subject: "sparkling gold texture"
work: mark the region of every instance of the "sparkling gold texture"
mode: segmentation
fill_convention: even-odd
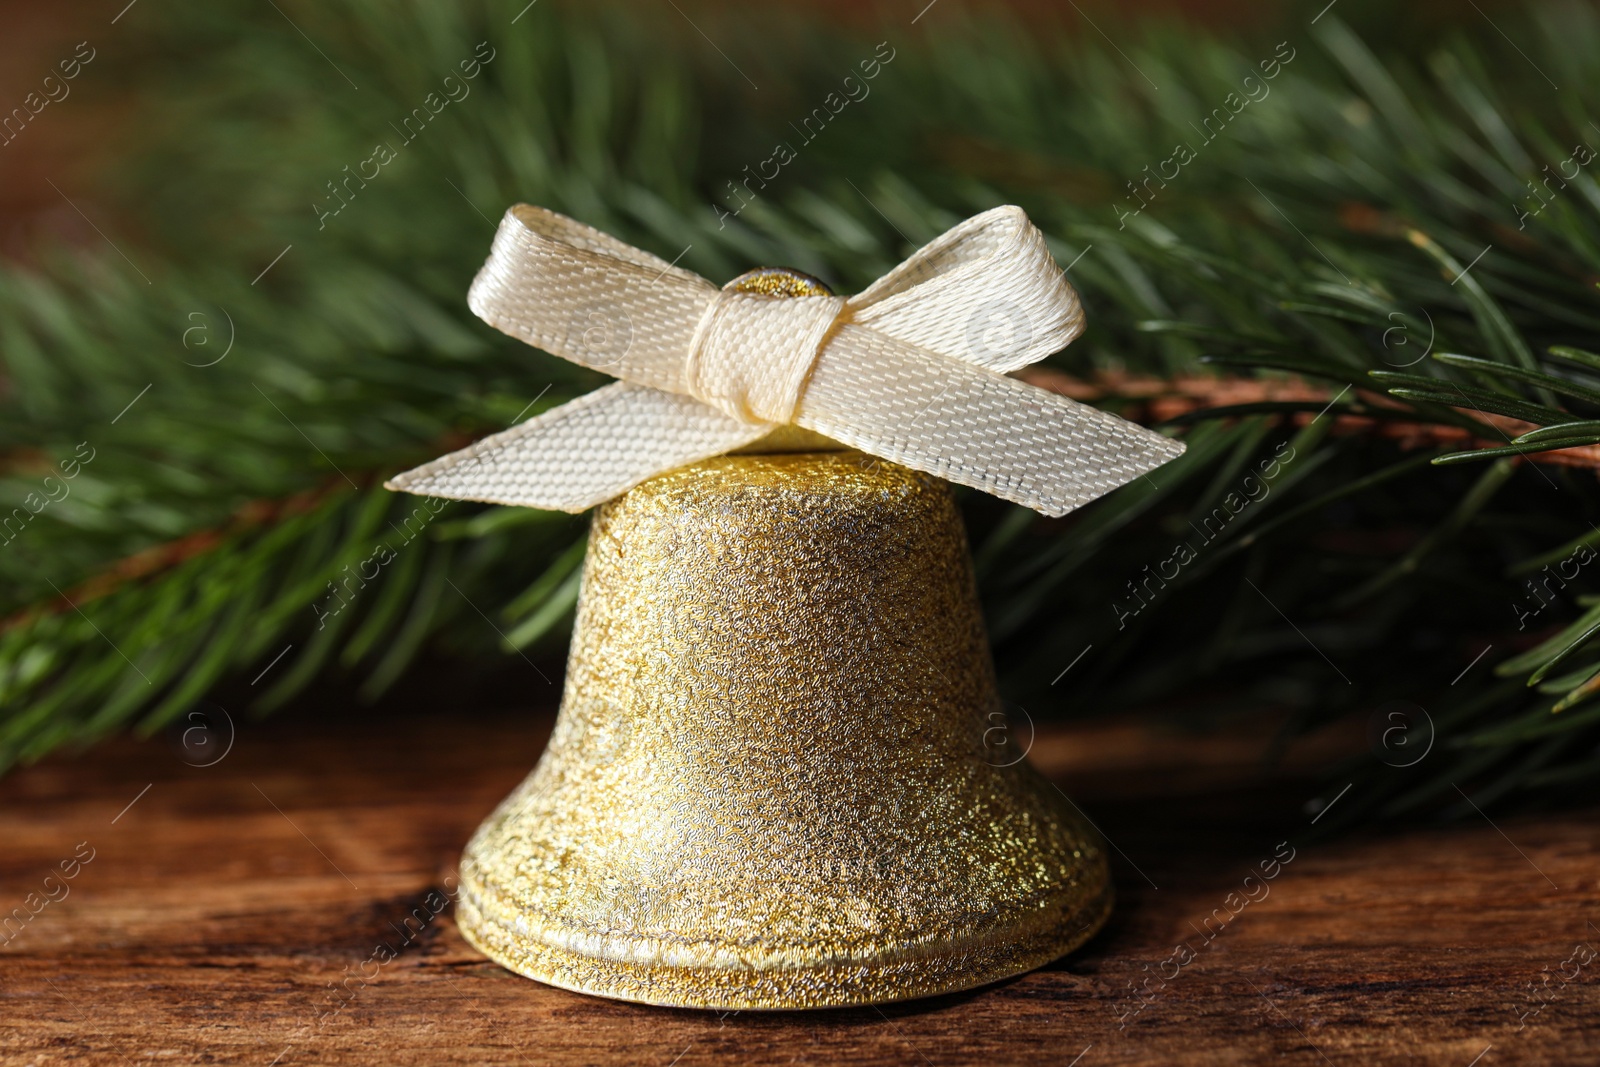
[[[478,830],[463,856],[459,923],[468,940],[506,967],[554,986],[651,1004],[727,1009],[793,1009],[875,1003],[964,989],[1027,971],[1072,950],[1100,927],[1112,903],[1107,864],[1098,840],[1059,793],[1023,763],[998,767],[993,733],[1002,721],[961,523],[945,484],[855,451],[717,457],[652,479],[598,510],[591,534],[561,713],[540,765]]]
[[[824,295],[833,295],[831,288],[813,276],[791,268],[762,267],[746,272],[725,284],[723,288],[744,292],[786,297]]]

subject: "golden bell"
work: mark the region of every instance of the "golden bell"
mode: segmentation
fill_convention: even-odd
[[[598,509],[590,535],[562,705],[548,748],[535,770],[477,831],[463,855],[458,921],[468,941],[511,970],[559,987],[642,1003],[722,1009],[796,1009],[879,1003],[966,989],[1034,969],[1081,945],[1108,917],[1113,891],[1099,840],[1057,788],[993,744],[1001,712],[961,521],[945,483],[855,451],[720,456],[654,478]]]

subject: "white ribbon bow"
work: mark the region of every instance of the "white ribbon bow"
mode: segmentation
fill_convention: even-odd
[[[520,204],[507,212],[467,301],[474,312],[501,331],[566,359],[623,379],[390,480],[388,487],[422,494],[576,512],[603,502],[664,471],[742,447],[789,422],[877,456],[1059,516],[1180,455],[1184,445],[1104,412],[1005,376],[1062,348],[1083,330],[1082,308],[1035,226],[1013,205],[986,211],[949,230],[855,297],[783,296],[725,289],[581,223],[540,208]]]

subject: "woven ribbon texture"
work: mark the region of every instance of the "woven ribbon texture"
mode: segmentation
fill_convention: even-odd
[[[1061,515],[1180,455],[1184,445],[1119,418],[1005,376],[1066,346],[1083,328],[1082,307],[1040,234],[1017,206],[998,207],[949,229],[856,297],[780,296],[725,289],[592,228],[542,208],[521,204],[508,211],[468,298],[473,311],[494,327],[539,348],[622,380],[392,479],[388,487],[427,495],[577,512],[603,502],[664,471],[753,443],[782,424],[793,423],[855,448],[1053,515]]]

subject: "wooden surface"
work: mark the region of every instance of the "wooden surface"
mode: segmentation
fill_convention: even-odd
[[[1083,951],[1040,972],[975,992],[877,1009],[782,1015],[697,1013],[608,1002],[541,986],[489,963],[463,943],[447,909],[425,926],[404,920],[446,882],[468,833],[533,764],[549,726],[548,713],[478,719],[441,715],[240,724],[231,751],[212,767],[188,767],[169,743],[124,741],[14,772],[0,781],[0,910],[49,901],[0,948],[0,1063],[662,1064],[1190,1064],[1591,1064],[1600,1062],[1600,957],[1581,965],[1580,943],[1600,948],[1600,827],[1591,811],[1316,841],[1305,805],[1317,795],[1317,779],[1253,771],[1258,745],[1123,726],[1041,734],[1032,758],[1065,784],[1112,840],[1121,901],[1112,924]],[[1269,883],[1242,881],[1286,841],[1294,856]],[[71,880],[45,880],[54,869],[91,850]],[[1184,941],[1200,948],[1186,967],[1164,964]],[[1260,898],[1232,915],[1225,905],[1241,888]],[[395,961],[369,964],[380,942],[403,949]],[[1209,942],[1198,932],[1214,914],[1230,918]],[[1144,1008],[1130,989],[1149,978]]]

